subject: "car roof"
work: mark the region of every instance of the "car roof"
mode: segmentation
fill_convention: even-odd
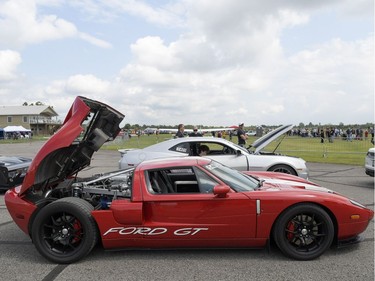
[[[171,139],[143,148],[143,150],[147,150],[154,151],[157,149],[168,149],[171,147],[180,143],[191,142],[219,142],[224,143],[228,145],[236,145],[236,144],[228,140],[222,138],[212,137],[186,137],[182,138],[175,138]],[[288,125],[283,125],[273,130],[259,138],[254,141],[251,145],[255,149],[254,153],[257,153],[270,143],[275,140],[283,134],[291,130],[295,125],[290,124]]]
[[[150,160],[146,160],[137,165],[137,169],[142,169],[147,170],[160,168],[171,167],[184,167],[188,166],[205,165],[211,163],[212,161],[211,159],[195,156],[197,157],[173,157],[154,159]]]
[[[191,142],[220,142],[229,144],[233,145],[234,143],[222,138],[212,137],[185,137],[183,138],[177,138],[166,140],[150,146],[144,148],[144,150],[149,150],[154,151],[156,147],[157,148],[165,148],[167,149],[171,147],[180,143]]]

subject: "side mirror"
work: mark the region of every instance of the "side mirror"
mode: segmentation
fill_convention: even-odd
[[[241,150],[236,150],[236,155],[239,156],[242,154]]]
[[[221,198],[225,198],[228,192],[229,194],[230,190],[230,187],[227,185],[216,185],[213,189],[214,196],[215,194],[216,196]]]

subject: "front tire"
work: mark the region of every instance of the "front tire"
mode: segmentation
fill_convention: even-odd
[[[273,172],[278,172],[288,174],[297,176],[297,174],[295,170],[291,167],[283,164],[279,164],[277,165],[273,166],[267,170]]]
[[[285,255],[297,260],[311,260],[317,258],[327,250],[331,246],[334,236],[334,228],[332,220],[328,214],[319,206],[311,204],[301,204],[290,208],[283,213],[281,215],[276,222],[273,233],[275,242],[279,248]]]
[[[95,208],[89,203],[79,198],[67,197],[53,202],[43,208],[37,215],[32,226],[32,239],[35,246],[39,253],[47,259],[58,264],[65,264],[74,262],[79,260],[88,254],[94,247],[98,240],[98,230],[95,221],[91,215],[91,211]]]

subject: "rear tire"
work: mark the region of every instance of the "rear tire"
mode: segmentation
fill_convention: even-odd
[[[32,239],[35,246],[39,253],[47,259],[53,262],[61,264],[71,263],[79,260],[88,254],[94,247],[98,240],[98,230],[95,221],[91,215],[92,210],[94,209],[92,205],[83,199],[71,197],[66,197],[53,202],[43,208],[37,215],[32,226]]]
[[[311,260],[317,258],[327,250],[331,246],[334,236],[334,228],[333,223],[329,215],[319,206],[312,204],[301,204],[290,208],[280,215],[275,225],[273,233],[275,242],[279,248],[285,255],[297,260]]]

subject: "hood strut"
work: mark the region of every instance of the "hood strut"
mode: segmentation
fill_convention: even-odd
[[[286,134],[284,134],[280,139],[277,145],[273,151],[274,154],[275,152],[278,148],[283,140],[286,136]]]

